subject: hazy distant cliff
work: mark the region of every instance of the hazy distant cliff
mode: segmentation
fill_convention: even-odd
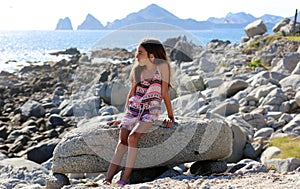
[[[168,24],[177,26],[184,29],[206,29],[215,28],[244,27],[251,22],[258,19],[262,19],[266,23],[270,25],[274,25],[284,18],[280,16],[270,15],[266,14],[262,16],[257,18],[252,15],[243,12],[235,13],[229,13],[224,17],[219,18],[211,17],[205,21],[199,21],[192,19],[181,19],[176,16],[172,13],[166,10],[155,4],[151,4],[145,8],[127,15],[126,17],[121,19],[117,19],[112,22],[107,23],[107,25],[103,26],[100,21],[90,14],[88,14],[84,22],[77,27],[77,30],[95,30],[112,29],[116,29],[134,24],[149,22],[155,22]],[[56,29],[69,29],[71,25],[67,20],[60,20]]]
[[[156,22],[168,24],[173,25],[186,29],[206,29],[207,27],[211,27],[212,23],[205,21],[197,21],[193,19],[181,19],[164,9],[155,4],[152,4],[137,12],[132,13],[122,19],[118,19],[112,22],[107,24],[106,28],[111,29],[116,29],[122,27],[123,27],[134,24],[145,22]]]
[[[73,30],[72,24],[70,19],[71,18],[67,17],[63,19],[59,19],[59,20],[56,26],[56,30]]]
[[[100,30],[104,29],[104,27],[100,21],[95,18],[95,17],[90,14],[89,13],[86,17],[86,18],[82,24],[77,27],[77,30]]]

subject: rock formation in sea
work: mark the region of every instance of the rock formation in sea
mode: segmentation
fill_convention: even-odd
[[[104,29],[104,27],[100,21],[96,19],[93,15],[89,14],[88,14],[82,24],[80,24],[77,28],[77,30],[100,30]]]
[[[59,19],[59,20],[56,26],[55,30],[73,30],[72,24],[70,19],[71,18],[67,17],[63,19]]]
[[[119,18],[113,21],[109,22],[104,26],[101,23],[101,18],[98,19],[89,14],[83,22],[76,28],[79,30],[84,30],[107,29],[117,29],[128,26],[128,25],[137,24],[148,22],[155,22],[168,24],[177,26],[188,30],[218,28],[233,28],[231,27],[239,28],[243,27],[248,24],[258,19],[263,20],[267,27],[272,27],[281,20],[284,18],[280,16],[266,14],[262,16],[257,18],[250,14],[243,12],[234,13],[230,12],[224,17],[219,18],[211,17],[206,20],[201,21],[189,18],[190,19],[182,19],[165,9],[155,4],[150,4],[150,5],[136,12],[132,12],[123,18]]]

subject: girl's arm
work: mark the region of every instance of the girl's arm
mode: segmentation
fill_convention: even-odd
[[[128,107],[128,102],[131,96],[132,97],[133,96],[136,88],[136,84],[134,83],[133,82],[130,90],[127,96],[127,97],[125,105],[125,111]]]
[[[162,97],[165,103],[166,108],[168,115],[168,119],[164,121],[166,127],[171,127],[175,120],[174,118],[172,106],[169,94],[169,87],[170,69],[168,64],[166,63],[164,63],[159,65],[159,69],[161,73],[162,79]]]

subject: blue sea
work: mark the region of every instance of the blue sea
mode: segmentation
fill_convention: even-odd
[[[240,42],[242,37],[246,35],[243,28],[227,28],[225,29],[197,30],[171,30],[173,31],[166,30],[156,31],[158,30],[128,31],[113,31],[109,30],[85,31],[81,30],[77,31],[15,31],[0,31],[0,70],[13,71],[19,69],[25,65],[34,64],[42,64],[47,61],[57,61],[62,59],[62,57],[53,56],[48,54],[51,52],[61,51],[70,48],[76,48],[82,53],[87,52],[92,49],[122,47],[120,48],[134,49],[142,37],[155,37],[163,41],[171,37],[177,37],[180,35],[186,35],[189,41],[191,41],[196,44],[204,46],[213,39],[228,40],[232,42]]]

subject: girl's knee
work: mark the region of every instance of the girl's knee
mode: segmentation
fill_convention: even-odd
[[[122,139],[120,140],[119,141],[120,146],[121,145],[128,146],[128,139]]]
[[[134,133],[130,134],[128,138],[128,142],[129,146],[133,146],[131,145],[134,144],[132,145],[137,144],[140,137],[137,133]]]

